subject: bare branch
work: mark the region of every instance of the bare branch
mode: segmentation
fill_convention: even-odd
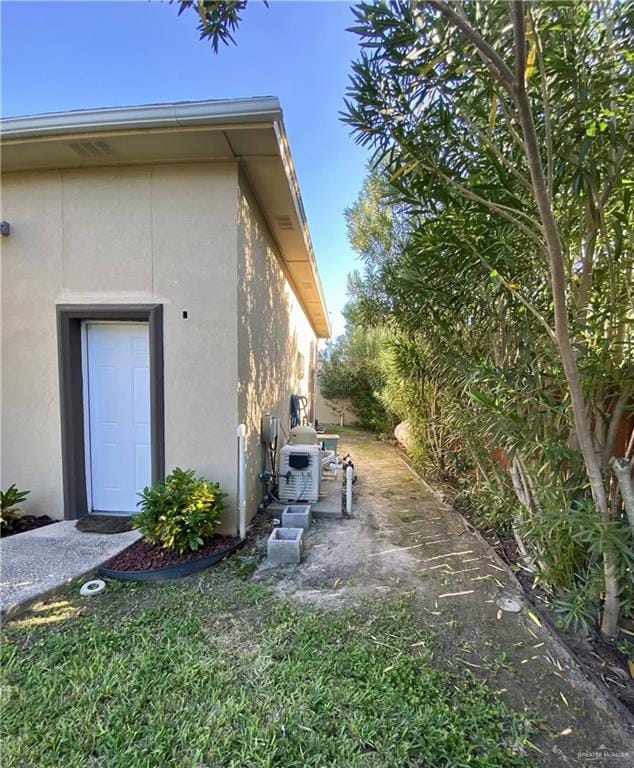
[[[618,481],[628,521],[633,533],[634,533],[634,485],[631,472],[632,468],[630,462],[626,459],[621,459],[612,457],[609,462],[613,472]]]
[[[627,405],[632,394],[630,389],[626,388],[620,394],[615,404],[611,415],[604,448],[604,456],[606,461],[613,455],[614,447],[619,428]]]
[[[444,182],[452,187],[464,197],[485,207],[516,226],[544,252],[544,243],[538,232],[517,219],[517,215],[527,219],[530,224],[539,228],[539,226],[528,214],[492,201],[482,197],[445,174],[437,168],[420,163],[418,166],[435,175]]]
[[[509,2],[514,30],[515,52],[514,64],[515,76],[515,83],[516,87],[524,88],[525,84],[526,53],[525,40],[525,27],[524,16],[525,12],[523,0],[512,0]]]
[[[546,149],[546,183],[549,199],[552,203],[553,191],[553,148],[549,97],[545,66],[544,61],[542,43],[532,11],[529,5],[528,14],[533,34],[536,50],[536,55],[540,77],[540,85],[542,97],[542,103],[544,114],[544,126]]]
[[[523,76],[515,84],[515,101],[522,130],[535,198],[540,214],[549,261],[557,342],[568,385],[576,431],[596,509],[603,525],[608,525],[611,518],[600,463],[595,451],[575,351],[571,342],[567,307],[565,269],[560,234],[546,187],[536,131]],[[618,576],[613,558],[604,553],[605,595],[601,625],[602,633],[612,637],[616,632],[620,606]],[[516,73],[525,66],[524,2],[516,2],[511,5],[515,44]]]

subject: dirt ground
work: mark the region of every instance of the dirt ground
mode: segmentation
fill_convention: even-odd
[[[303,562],[297,566],[271,567],[264,559],[253,578],[273,581],[279,593],[299,600],[328,605],[359,603],[368,598],[413,593],[422,620],[438,640],[437,663],[472,672],[486,680],[514,709],[527,712],[537,724],[535,759],[543,766],[634,766],[634,735],[631,728],[577,668],[563,647],[557,642],[521,598],[514,577],[485,543],[468,529],[460,516],[438,498],[413,472],[392,446],[357,433],[344,436],[342,450],[351,452],[357,471],[352,518],[339,521],[317,521],[307,537]],[[505,596],[521,601],[520,613],[501,612],[497,602]]]

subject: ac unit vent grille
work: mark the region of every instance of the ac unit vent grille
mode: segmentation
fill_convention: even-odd
[[[290,216],[287,215],[275,216],[277,224],[280,229],[285,231],[289,231],[293,230],[293,225]]]
[[[104,140],[88,140],[84,141],[72,142],[67,145],[77,154],[84,159],[100,157],[109,157],[116,154],[110,143]]]
[[[278,496],[281,501],[292,503],[296,501],[315,502],[319,501],[320,474],[321,470],[320,461],[320,449],[315,446],[286,445],[281,449],[280,454]],[[309,465],[300,469],[293,466],[296,462],[292,459],[299,454],[304,459],[307,455],[309,459]]]

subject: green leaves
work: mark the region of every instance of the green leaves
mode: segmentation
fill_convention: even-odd
[[[247,0],[170,0],[170,2],[178,2],[179,6],[178,16],[188,10],[192,10],[197,15],[198,21],[197,28],[200,34],[200,39],[210,41],[213,51],[217,54],[221,43],[225,45],[235,44],[234,34],[237,30],[242,20],[241,14],[247,9]],[[268,0],[263,0],[264,5],[268,7]]]
[[[17,507],[25,501],[30,492],[31,491],[21,491],[13,484],[5,491],[0,491],[0,512],[3,516],[8,513],[13,512],[18,512]]]
[[[386,408],[379,398],[379,394],[384,385],[384,375],[381,364],[381,356],[383,333],[380,329],[365,329],[349,323],[346,334],[328,345],[321,355],[319,380],[321,393],[325,399],[349,401],[351,407],[358,417],[360,425],[380,431],[389,430],[394,425]]]
[[[140,530],[143,537],[148,542],[178,551],[181,554],[187,550],[195,551],[213,534],[218,524],[223,505],[223,499],[227,494],[221,490],[219,485],[195,476],[195,471],[176,468],[165,480],[146,487],[140,495],[141,499],[138,504],[140,511],[133,517],[132,525]]]
[[[13,484],[5,491],[0,491],[0,528],[7,531],[11,531],[15,519],[19,511],[19,505],[23,503],[31,491],[21,491]]]

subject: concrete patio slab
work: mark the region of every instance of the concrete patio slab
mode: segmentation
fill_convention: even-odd
[[[75,527],[75,521],[64,521],[5,538],[0,541],[0,614],[5,615],[17,612],[52,590],[93,570],[141,537],[137,530],[118,534],[97,534],[80,532]]]
[[[334,520],[341,520],[343,516],[342,496],[343,492],[344,474],[341,470],[324,470],[321,477],[319,501],[311,503],[311,519]],[[266,508],[276,517],[280,517],[288,503],[273,502]]]

